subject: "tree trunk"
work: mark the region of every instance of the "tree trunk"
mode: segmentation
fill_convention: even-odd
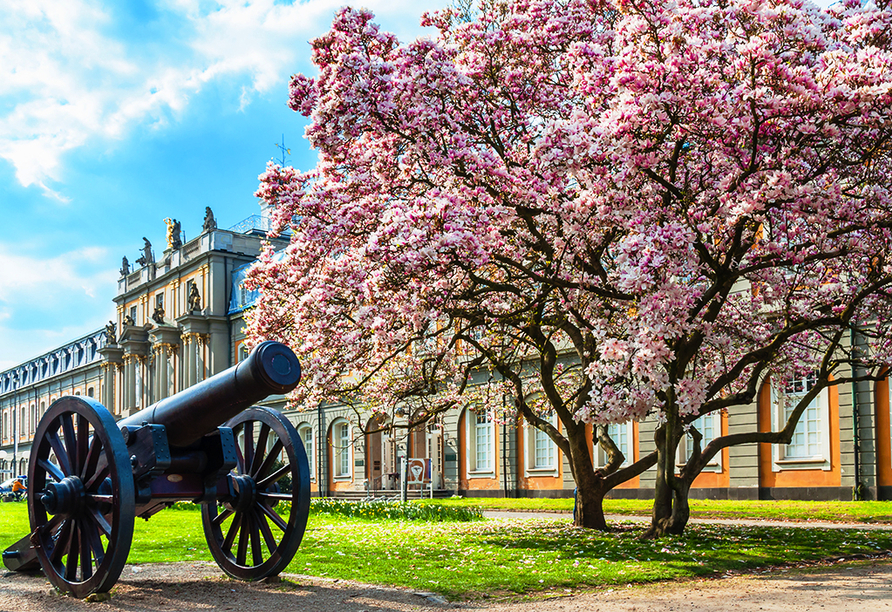
[[[603,510],[603,499],[606,492],[596,487],[577,487],[573,519],[575,526],[605,531],[608,529]]]
[[[682,534],[689,520],[690,516],[689,498],[690,482],[682,478],[676,478],[676,486],[674,490],[674,496],[672,514],[668,533],[677,534]]]
[[[592,458],[588,448],[588,441],[586,435],[571,435],[568,440],[570,449],[569,457],[576,486],[576,501],[574,509],[574,526],[600,530],[607,530],[607,525],[603,510],[603,499],[608,490],[603,478],[595,473]]]
[[[658,453],[654,500],[651,525],[642,538],[657,538],[669,534],[682,534],[690,516],[688,494],[691,483],[687,480],[676,476],[676,458],[678,441],[680,437],[675,431],[679,424],[670,422],[656,430],[655,439]]]
[[[657,443],[658,453],[654,500],[651,525],[643,537],[648,538],[660,537],[666,533],[673,514],[673,494],[671,480],[674,476],[674,457],[666,458],[665,444],[661,444],[658,438]],[[657,438],[666,436],[660,436],[658,429]]]

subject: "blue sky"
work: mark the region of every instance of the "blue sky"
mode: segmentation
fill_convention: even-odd
[[[101,327],[114,316],[113,298],[122,256],[134,262],[146,236],[160,253],[165,244],[165,216],[179,219],[188,240],[200,232],[205,206],[212,206],[220,227],[227,228],[260,211],[253,193],[268,160],[280,155],[274,144],[284,139],[292,154],[286,162],[304,170],[315,165],[315,156],[303,142],[304,119],[286,107],[288,78],[295,72],[311,73],[309,41],[326,32],[342,0],[307,0],[301,3],[269,0],[174,0],[110,2],[83,0],[0,0],[0,257],[0,371]],[[360,4],[374,11],[380,24],[406,41],[426,33],[418,25],[421,12],[447,5],[449,0],[368,0]]]
[[[315,157],[302,139],[304,120],[286,107],[288,77],[295,72],[311,73],[309,41],[325,32],[343,0],[305,0],[302,4],[278,0],[175,0],[104,2],[85,0],[0,0],[0,329],[0,371],[101,327],[115,315],[112,301],[122,257],[137,259],[144,235],[156,246],[156,256],[165,246],[165,217],[178,218],[188,240],[200,232],[205,206],[212,206],[220,227],[227,228],[260,211],[253,193],[267,161],[279,154],[275,146],[283,137],[292,154],[286,161],[303,170],[315,165]],[[405,41],[425,34],[418,25],[422,11],[448,6],[449,0],[365,0],[362,5],[376,12],[378,23]]]

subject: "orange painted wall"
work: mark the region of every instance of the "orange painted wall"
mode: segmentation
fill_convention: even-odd
[[[772,472],[772,444],[759,444],[760,486],[769,487],[841,486],[839,426],[839,400],[837,387],[830,387],[829,393],[830,461],[831,469],[826,471],[821,469],[807,470],[786,470],[778,472]],[[759,431],[772,431],[771,410],[771,396],[770,383],[766,382],[760,391],[758,402]]]
[[[875,389],[875,406],[877,440],[878,486],[892,486],[892,440],[890,440],[890,416],[889,393],[889,383],[888,378],[877,383]]]
[[[730,487],[730,472],[729,468],[730,456],[729,449],[726,448],[721,451],[721,472],[702,472],[697,476],[692,484],[692,488],[705,488],[726,487]],[[720,424],[721,435],[728,435],[728,415],[722,412]]]
[[[466,427],[467,411],[463,411],[458,423],[459,454],[459,488],[465,490],[498,490],[502,488],[499,478],[500,455],[494,458],[494,477],[480,477],[468,478],[467,452],[468,452]],[[499,427],[496,427],[495,444],[494,450],[500,449],[501,441]]]

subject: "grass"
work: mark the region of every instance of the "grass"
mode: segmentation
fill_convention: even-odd
[[[817,521],[892,524],[892,501],[861,501],[857,502],[835,501],[817,502],[813,501],[691,500],[691,517],[707,518],[752,519],[790,521]],[[551,499],[543,498],[465,498],[455,497],[435,500],[426,500],[421,503],[435,503],[450,507],[465,507],[497,510],[524,511],[571,512],[573,508],[573,500],[568,498]],[[604,499],[605,513],[632,516],[651,515],[652,500],[622,499]]]
[[[892,531],[787,527],[761,527],[691,524],[684,535],[652,541],[639,540],[641,525],[620,524],[607,534],[573,528],[566,517],[550,517],[524,520],[508,519],[464,522],[378,519],[374,520],[323,513],[313,513],[302,546],[286,572],[430,590],[457,598],[568,589],[592,585],[608,585],[673,580],[732,572],[745,572],[772,566],[789,566],[835,558],[881,554],[892,551]],[[203,536],[199,512],[168,509],[144,522],[138,518],[129,563],[212,560]],[[4,548],[28,532],[26,504],[0,504],[0,547]]]
[[[379,500],[369,501],[352,501],[329,498],[313,498],[311,502],[311,514],[324,515],[371,520],[406,520],[432,522],[464,522],[484,519],[481,510],[474,506],[431,504]]]

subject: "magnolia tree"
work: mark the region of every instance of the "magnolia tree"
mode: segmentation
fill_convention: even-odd
[[[739,443],[789,443],[805,406],[826,387],[846,381],[875,379],[892,351],[884,323],[890,314],[892,200],[890,193],[892,134],[892,16],[887,5],[837,4],[824,11],[804,1],[714,1],[486,0],[472,11],[447,10],[424,17],[437,34],[405,45],[376,26],[369,12],[344,8],[327,34],[312,43],[318,77],[292,77],[290,107],[311,119],[306,135],[321,160],[309,173],[270,164],[257,195],[272,206],[276,228],[292,231],[291,245],[281,254],[266,253],[248,281],[263,292],[249,324],[252,336],[287,341],[303,357],[307,376],[296,402],[341,401],[383,414],[400,408],[410,427],[461,405],[496,409],[503,418],[517,416],[548,433],[568,460],[578,487],[578,525],[604,527],[601,499],[611,487],[657,464],[652,535],[682,531],[688,519],[688,491],[694,478],[722,448]],[[717,411],[749,409],[769,375],[780,390],[791,379],[807,377],[812,382],[777,430],[721,435],[702,447],[694,420]],[[655,452],[627,465],[608,433],[608,424],[655,418]],[[677,469],[678,442],[689,432],[694,442],[690,460]],[[603,468],[593,469],[590,431],[607,456]]]

